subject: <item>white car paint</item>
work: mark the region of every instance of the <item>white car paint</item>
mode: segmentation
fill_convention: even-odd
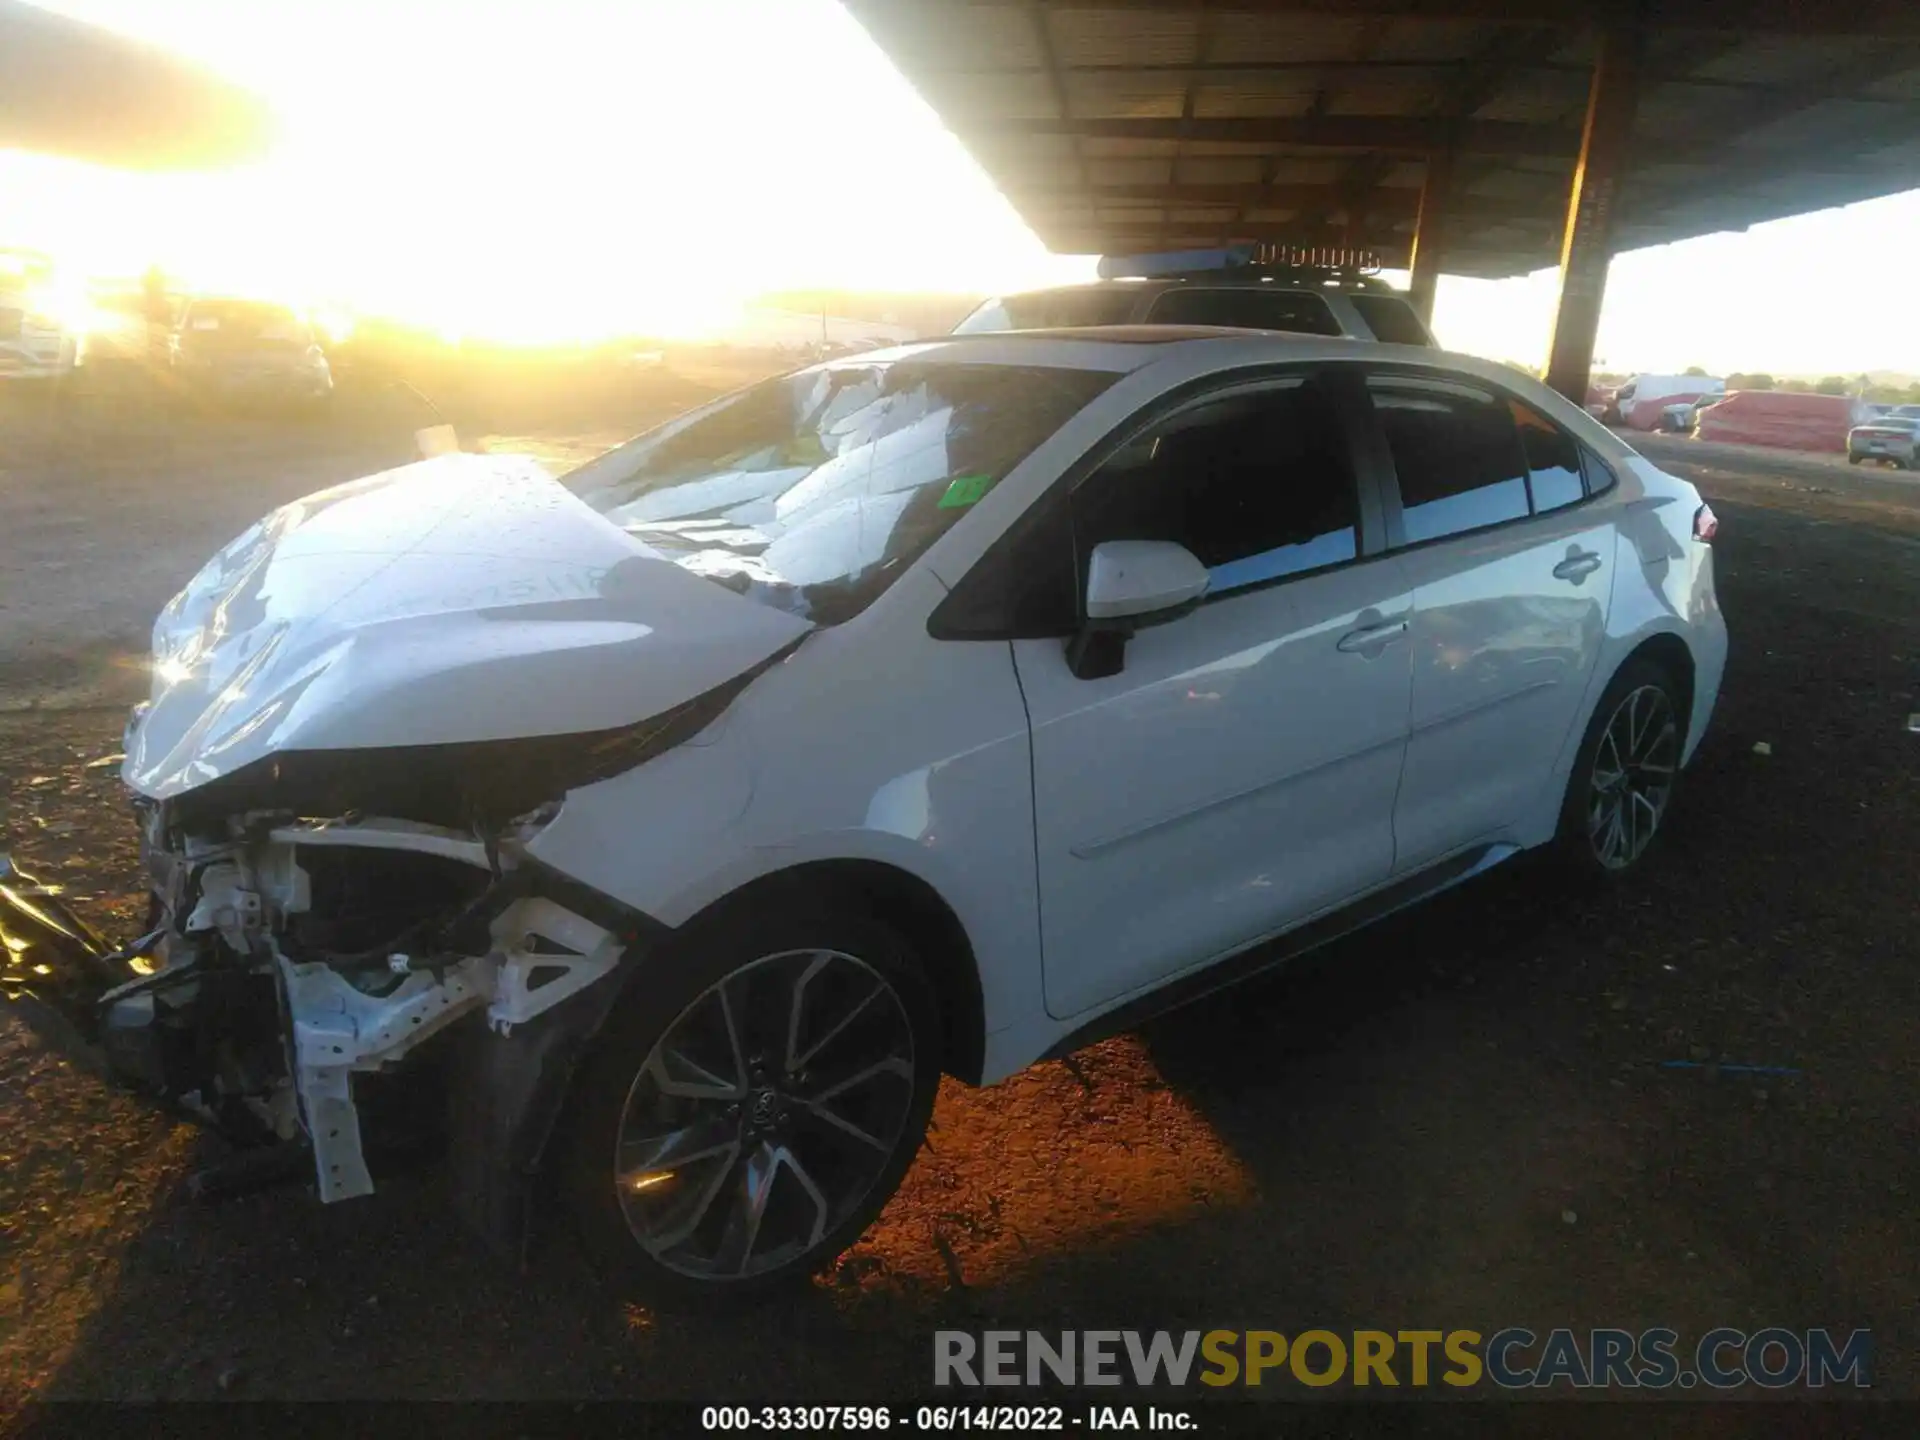
[[[1142,631],[1130,641],[1122,674],[1084,681],[1069,673],[1058,641],[1018,640],[1013,647],[1032,724],[1043,949],[1048,1012],[1065,1020],[1211,961],[1385,879],[1393,864],[1393,804],[1406,742],[1409,647],[1391,631],[1405,624],[1412,600],[1398,558],[1335,570],[1287,585],[1226,596],[1181,621]],[[1365,631],[1380,636],[1379,648],[1342,652],[1339,640]]]
[[[1587,506],[1577,506],[1521,524],[1410,550],[1404,556],[1413,593],[1412,698],[1406,758],[1393,820],[1397,872],[1415,870],[1525,818],[1535,790],[1587,700],[1605,634],[1613,580],[1615,531]],[[1555,574],[1560,566],[1592,567],[1565,580]]]
[[[1726,650],[1708,548],[1690,535],[1698,492],[1643,460],[1579,409],[1508,368],[1425,349],[1214,332],[1127,338],[965,337],[830,363],[817,371],[911,358],[961,365],[1036,365],[1109,371],[1115,382],[1032,451],[858,615],[825,628],[682,571],[531,469],[455,456],[348,486],[281,511],[222,552],[161,617],[155,696],[129,747],[126,779],[144,795],[177,796],[280,749],[348,749],[566,733],[642,720],[802,642],[748,685],[698,739],[572,793],[523,843],[528,856],[675,928],[755,880],[816,862],[866,861],[917,879],[950,909],[966,936],[982,994],[986,1081],[1017,1071],[1108,1008],[1382,887],[1412,864],[1474,844],[1533,846],[1553,836],[1572,755],[1607,677],[1650,636],[1675,636],[1695,659],[1690,756],[1714,707]],[[1081,681],[1067,671],[1059,639],[935,640],[928,619],[986,552],[1113,429],[1194,384],[1242,384],[1277,365],[1418,367],[1526,400],[1613,466],[1618,486],[1569,510],[1231,595],[1132,637],[1120,675]],[[1574,584],[1551,572],[1573,550],[1603,562]],[[620,471],[617,451],[583,472],[595,480]],[[757,482],[740,479],[742,505],[763,497]]]
[[[739,600],[660,557],[556,484],[533,460],[453,454],[350,482],[284,506],[223,548],[163,611],[154,630],[151,698],[129,730],[123,777],[138,792],[157,798],[179,794],[275,753],[451,743],[595,731],[643,719],[720,684],[807,632],[804,619]]]
[[[1090,620],[1112,620],[1175,609],[1204,596],[1212,578],[1195,557],[1180,546],[1157,541],[1113,541],[1097,546],[1090,556],[1086,608]]]

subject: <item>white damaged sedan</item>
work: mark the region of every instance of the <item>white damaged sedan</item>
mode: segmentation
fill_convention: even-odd
[[[453,1193],[483,1233],[517,1245],[547,1173],[589,1243],[647,1294],[744,1291],[812,1273],[856,1239],[919,1149],[940,1075],[989,1083],[1543,846],[1597,879],[1648,864],[1682,770],[1710,721],[1727,649],[1712,573],[1713,516],[1691,484],[1660,471],[1568,402],[1512,370],[1424,348],[1161,327],[960,337],[827,363],[723,397],[557,480],[519,459],[448,455],[289,504],[222,550],[159,617],[152,694],[129,723],[126,760],[154,893],[151,933],[114,952],[18,875],[2,888],[12,995],[58,1013],[123,1076],[265,1152],[295,1150],[329,1203],[372,1190],[373,1071],[443,1090]]]

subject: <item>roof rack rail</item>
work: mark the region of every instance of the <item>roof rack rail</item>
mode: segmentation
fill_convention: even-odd
[[[1101,279],[1142,278],[1180,279],[1218,276],[1227,272],[1243,278],[1271,279],[1306,285],[1341,285],[1353,288],[1387,289],[1385,282],[1376,278],[1383,264],[1375,252],[1348,248],[1249,244],[1195,250],[1102,256],[1097,273]]]

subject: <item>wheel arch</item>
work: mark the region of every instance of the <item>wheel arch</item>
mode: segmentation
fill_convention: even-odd
[[[785,897],[802,897],[815,902],[825,897],[857,907],[898,932],[911,943],[931,982],[942,1019],[942,1071],[969,1085],[979,1085],[983,1071],[985,1043],[984,999],[976,956],[965,927],[951,906],[928,881],[898,866],[872,859],[839,858],[810,861],[762,875],[710,903],[679,928],[690,929],[736,907],[778,904]]]
[[[1637,659],[1653,662],[1672,677],[1681,692],[1677,698],[1690,726],[1697,693],[1697,660],[1683,633],[1661,628],[1619,641],[1618,658],[1597,665],[1576,720],[1569,728],[1560,753],[1540,793],[1538,805],[1522,829],[1520,843],[1527,846],[1546,843],[1558,830],[1573,767],[1584,739],[1611,685],[1620,673]]]
[[[1607,685],[1627,666],[1637,660],[1644,659],[1658,666],[1672,678],[1680,690],[1679,698],[1682,715],[1682,735],[1690,733],[1695,698],[1696,662],[1692,651],[1683,637],[1673,631],[1661,631],[1646,637],[1625,654],[1608,678]],[[1601,686],[1597,694],[1604,695],[1606,686]]]

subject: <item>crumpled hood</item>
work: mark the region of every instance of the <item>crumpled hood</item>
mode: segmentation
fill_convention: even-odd
[[[643,721],[735,678],[807,632],[809,621],[741,597],[672,563],[610,523],[526,458],[451,454],[345,484],[283,506],[221,550],[163,610],[155,626],[152,696],[130,725],[123,777],[135,790],[158,799],[182,793],[274,753],[445,744],[590,732]]]

